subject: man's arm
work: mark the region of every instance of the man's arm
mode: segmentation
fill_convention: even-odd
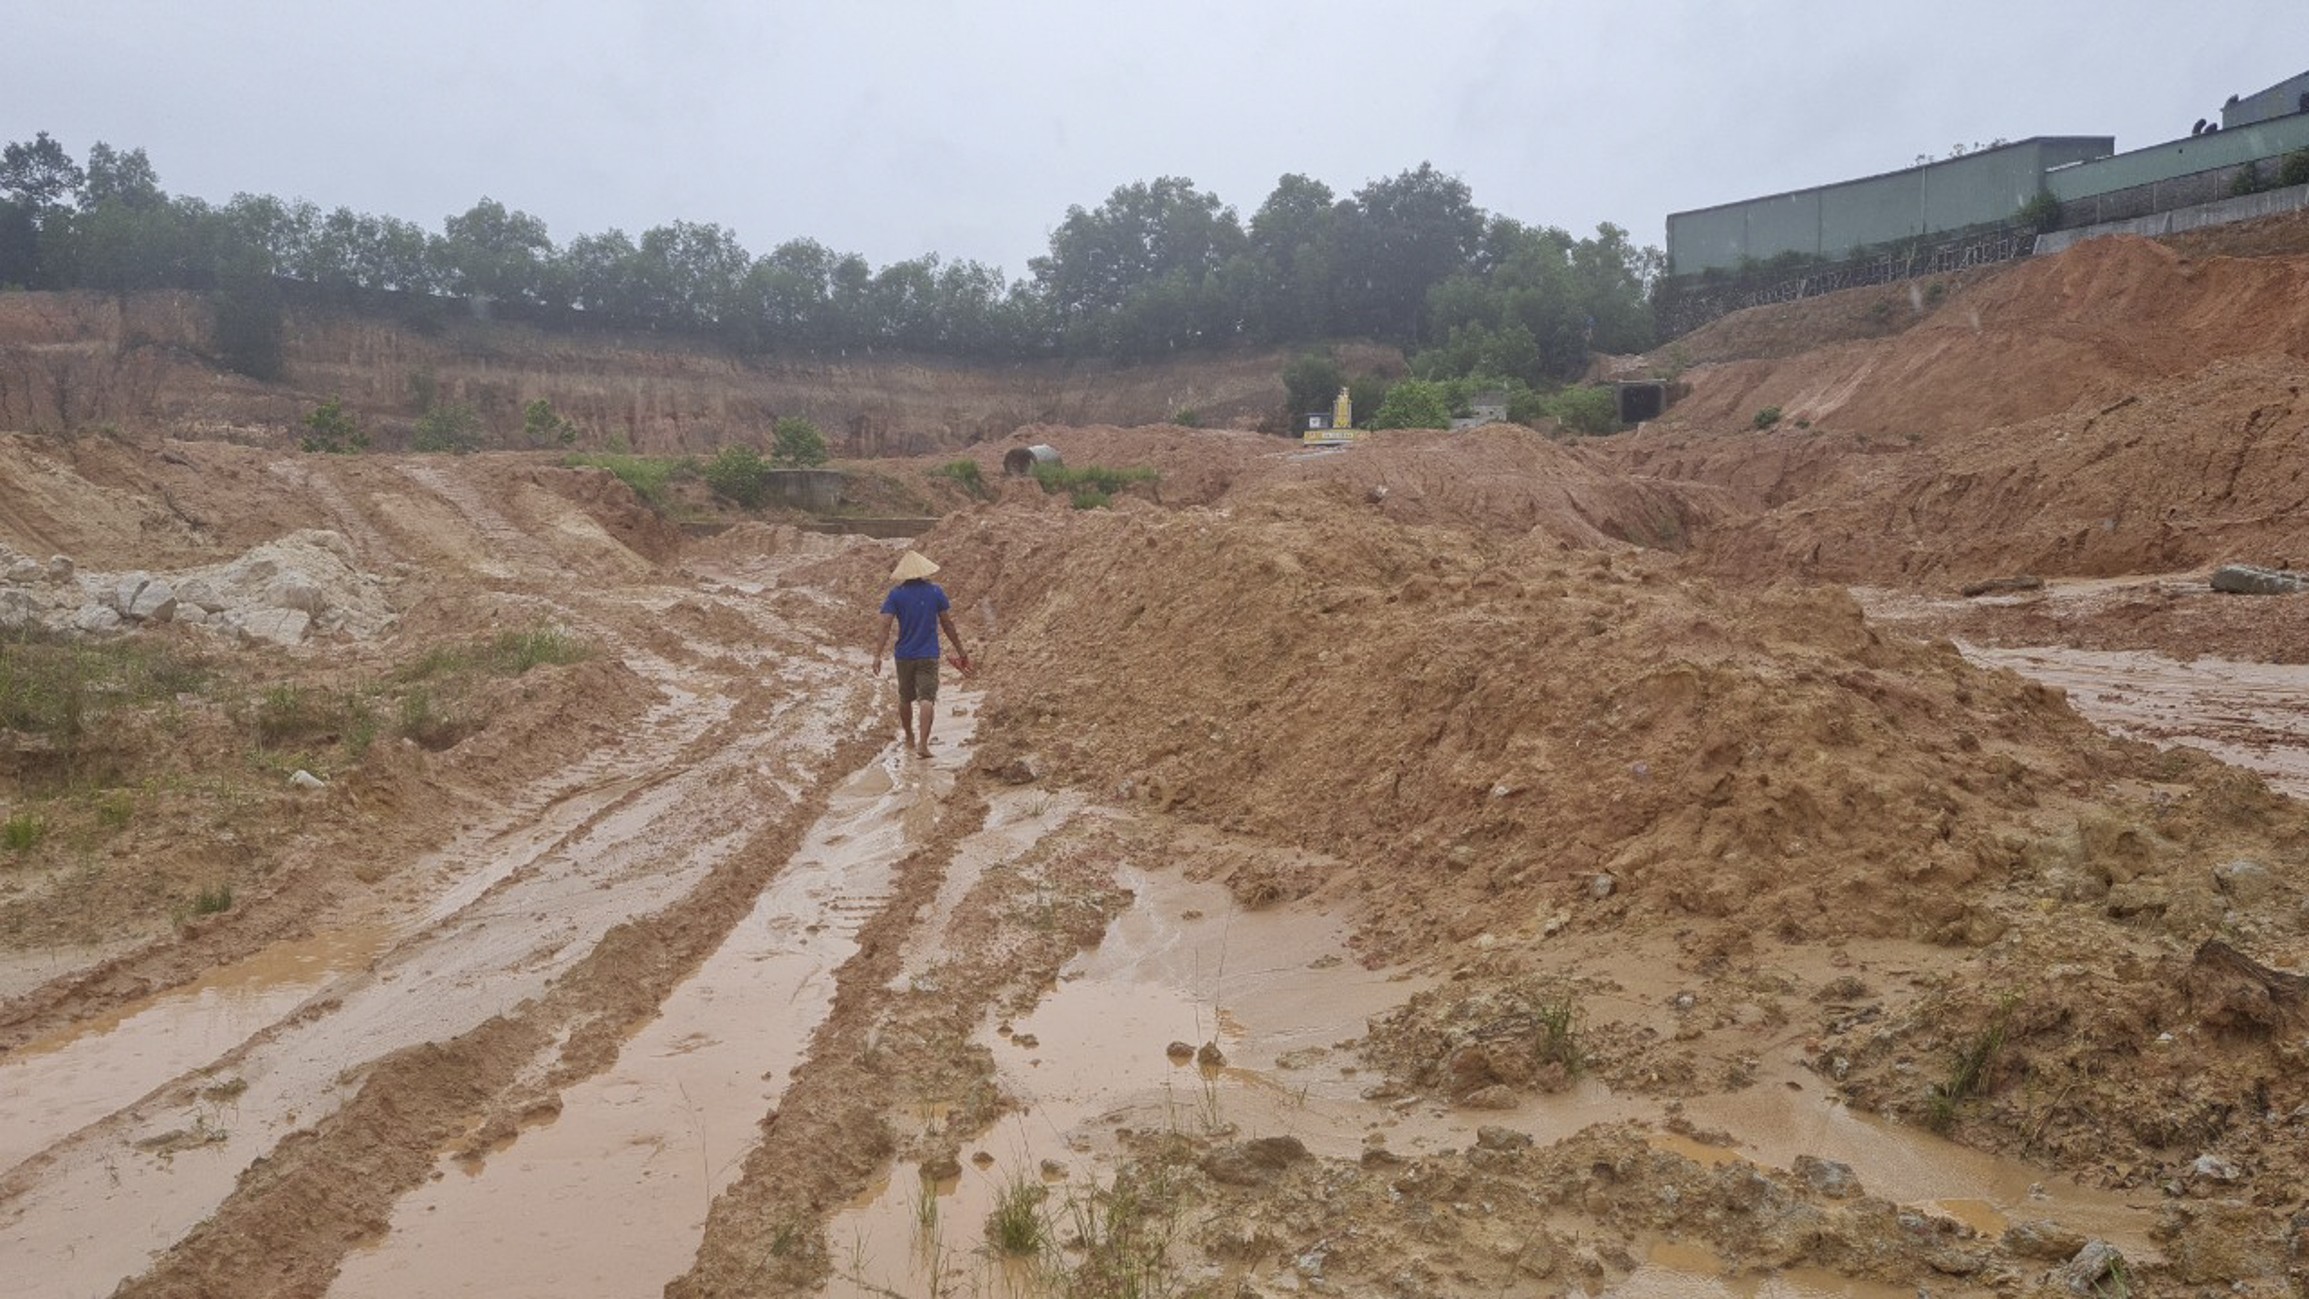
[[[886,613],[881,616],[879,633],[873,659],[872,674],[878,676],[880,672],[884,656],[888,649],[897,621],[896,616]]]
[[[967,661],[968,655],[962,644],[961,639],[948,613],[942,610],[938,613],[938,621],[941,629],[954,646],[955,652],[962,660]]]

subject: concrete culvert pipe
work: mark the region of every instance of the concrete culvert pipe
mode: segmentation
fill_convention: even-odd
[[[1012,476],[1027,476],[1032,474],[1038,466],[1047,465],[1057,467],[1063,463],[1057,449],[1045,444],[1036,445],[1014,448],[1005,453],[1003,461],[1004,474]]]

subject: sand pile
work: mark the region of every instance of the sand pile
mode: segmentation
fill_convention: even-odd
[[[1551,538],[1500,544],[1455,531],[1399,527],[1316,492],[1284,492],[1219,512],[982,513],[926,538],[966,621],[997,626],[981,759],[995,771],[1077,780],[1350,860],[1353,878],[1259,882],[1262,895],[1359,890],[1373,895],[1375,951],[1648,914],[1732,918],[1794,938],[1865,934],[1985,942],[2003,929],[1984,897],[2023,868],[2030,845],[2119,777],[2147,774],[2156,755],[2094,733],[2053,692],[1968,666],[1951,648],[1879,636],[1840,591],[1728,594],[1656,557],[1565,551]]]

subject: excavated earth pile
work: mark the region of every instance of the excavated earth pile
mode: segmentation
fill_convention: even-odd
[[[758,519],[687,537],[608,475],[537,456],[306,456],[212,442],[0,437],[0,1290],[29,1295],[1411,1295],[2288,1295],[2309,1284],[2309,819],[2309,722],[2286,700],[2303,618],[2293,597],[2216,597],[2206,567],[2296,557],[2298,378],[2309,354],[2298,253],[2243,259],[2107,239],[2043,261],[1733,317],[1681,343],[1687,397],[1629,436],[1572,443],[1525,429],[1389,433],[1337,452],[1231,431],[1038,424],[964,451],[872,463],[882,492],[960,505],[910,544],[830,536]],[[976,669],[947,679],[929,760],[898,753],[873,613],[901,544],[934,556]],[[1049,444],[1074,468],[1152,469],[1096,510],[1000,472],[1005,450]]]

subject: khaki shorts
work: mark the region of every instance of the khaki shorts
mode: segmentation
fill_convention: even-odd
[[[917,701],[936,702],[939,682],[939,660],[935,658],[895,660],[895,671],[901,705]]]

